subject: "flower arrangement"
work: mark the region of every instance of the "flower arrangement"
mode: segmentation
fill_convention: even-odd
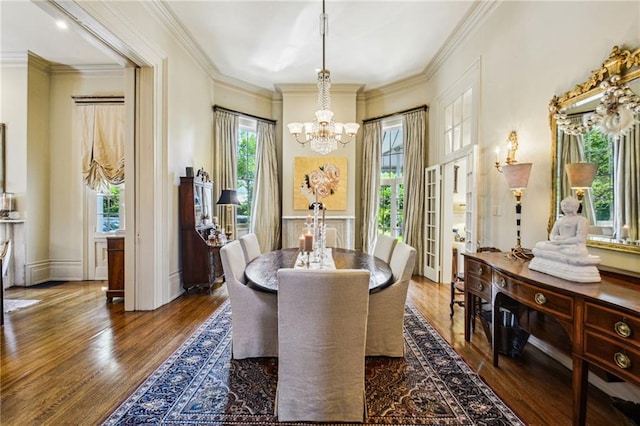
[[[335,193],[336,190],[340,181],[340,171],[338,167],[331,163],[326,163],[318,168],[318,170],[312,171],[304,176],[304,181],[302,186],[308,190],[313,197],[317,198],[324,198]]]

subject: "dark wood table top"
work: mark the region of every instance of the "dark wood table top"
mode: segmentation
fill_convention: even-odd
[[[278,287],[277,276],[277,271],[282,268],[293,268],[299,251],[297,248],[289,248],[265,253],[251,261],[245,269],[245,276],[249,285],[259,290],[270,292],[277,292]],[[337,248],[332,248],[332,256],[337,269],[365,269],[371,272],[369,287],[370,292],[379,291],[393,283],[393,276],[390,266],[382,260],[361,251]]]

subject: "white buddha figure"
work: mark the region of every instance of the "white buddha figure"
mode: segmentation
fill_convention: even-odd
[[[537,242],[536,249],[559,252],[568,256],[580,257],[589,256],[586,246],[586,242],[589,222],[586,218],[577,214],[580,203],[575,197],[567,197],[561,201],[561,209],[564,215],[557,220],[552,229],[549,237],[549,241]]]
[[[584,217],[577,214],[580,203],[576,198],[570,196],[561,201],[561,209],[564,215],[555,222],[548,241],[538,242],[533,250],[534,256],[529,265],[529,269],[552,275],[572,281],[583,282],[600,282],[600,276],[596,265],[600,263],[600,258],[589,254],[586,247],[586,243],[589,221]]]

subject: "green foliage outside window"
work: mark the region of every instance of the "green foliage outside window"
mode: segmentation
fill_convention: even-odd
[[[237,174],[238,178],[237,183],[237,191],[240,204],[237,209],[238,224],[250,224],[250,218],[254,184],[255,170],[256,138],[256,134],[242,129],[239,133],[237,157]]]
[[[101,209],[98,213],[98,229],[102,232],[111,232],[120,229],[120,186],[110,185],[109,192],[108,194],[97,195],[102,199],[99,201]]]
[[[584,134],[585,159],[588,162],[593,162],[598,164],[598,168],[596,176],[592,184],[592,192],[596,216],[596,220],[600,222],[604,221],[607,222],[612,220],[613,202],[613,176],[612,147],[611,140],[597,129],[588,132]]]

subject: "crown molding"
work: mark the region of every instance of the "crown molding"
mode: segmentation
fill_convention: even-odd
[[[52,74],[60,75],[69,74],[78,74],[99,76],[97,75],[106,76],[120,76],[124,74],[124,69],[121,65],[107,64],[75,65],[70,66],[58,64],[51,64],[51,70]]]
[[[164,1],[156,1],[152,2],[144,2],[145,6],[159,19],[166,28],[178,41],[188,53],[216,83],[220,83],[230,88],[234,88],[248,94],[257,95],[271,99],[274,94],[274,90],[269,90],[223,74],[219,70],[198,44],[194,40],[191,34],[180,22]]]
[[[287,83],[283,84],[275,84],[276,92],[290,94],[299,94],[318,93],[318,87],[316,83]],[[360,94],[366,85],[362,84],[355,84],[341,83],[339,84],[331,84],[330,91],[332,95],[337,94]]]
[[[427,76],[423,73],[421,73],[389,84],[365,91],[363,94],[366,100],[372,100],[381,97],[386,96],[420,86],[426,84],[428,80]]]
[[[476,0],[464,18],[458,25],[447,39],[427,66],[423,72],[429,80],[453,53],[458,46],[467,38],[472,31],[478,28],[483,21],[495,11],[503,0]]]

